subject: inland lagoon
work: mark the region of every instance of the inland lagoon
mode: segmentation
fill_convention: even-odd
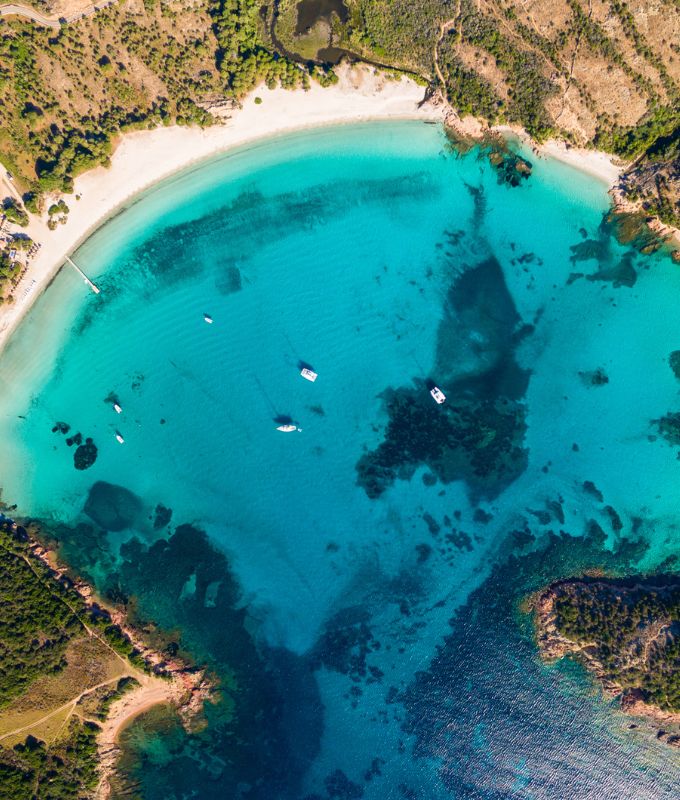
[[[521,600],[553,579],[597,567],[613,574],[676,568],[680,387],[669,356],[680,348],[680,272],[667,256],[620,245],[605,217],[610,203],[603,183],[564,164],[522,153],[532,164],[531,176],[512,179],[475,149],[462,156],[451,148],[441,126],[407,121],[319,128],[241,148],[163,182],[103,226],[73,256],[102,290],[91,294],[73,270],[63,270],[23,323],[0,360],[3,499],[43,522],[58,540],[63,558],[105,594],[161,627],[168,652],[185,652],[219,676],[221,701],[206,708],[204,727],[189,734],[168,710],[156,708],[125,730],[118,796],[160,800],[239,798],[246,800],[585,798],[653,800],[677,797],[680,756],[610,705],[576,664],[545,667],[538,658]],[[429,394],[434,384],[447,395],[441,406]],[[299,376],[304,366],[319,374],[314,383]]]

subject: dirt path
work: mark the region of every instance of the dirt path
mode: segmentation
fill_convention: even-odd
[[[67,717],[67,721],[80,700],[98,689],[113,683],[117,683],[122,676],[118,676],[83,690],[80,694],[38,719],[26,725],[12,730],[0,735],[0,741],[25,732],[42,724],[70,707],[71,711]],[[130,677],[137,677],[136,675]]]
[[[102,0],[100,3],[93,4],[74,14],[66,17],[49,17],[42,14],[31,7],[18,4],[8,4],[0,6],[0,16],[16,16],[30,20],[39,25],[55,30],[59,30],[61,26],[75,22],[83,18],[90,16],[112,4],[116,0]]]
[[[445,80],[439,64],[439,47],[444,37],[455,27],[460,15],[461,0],[458,0],[456,14],[453,18],[441,23],[440,28],[439,35],[435,43],[433,50],[433,59],[436,75],[443,87],[445,86]]]

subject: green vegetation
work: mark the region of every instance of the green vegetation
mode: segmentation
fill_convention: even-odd
[[[45,743],[31,736],[26,738],[25,743],[16,745],[12,750],[0,749],[0,796],[9,800],[79,800],[92,796],[98,781],[96,769],[96,735],[98,728],[93,724],[71,720],[67,734],[58,743],[48,748]]]
[[[2,211],[9,221],[24,227],[28,225],[29,220],[26,212],[22,207],[18,205],[16,201],[10,198],[4,200],[2,207]]]
[[[41,675],[57,673],[66,666],[65,652],[69,643],[74,637],[90,630],[100,632],[109,647],[127,658],[135,666],[148,669],[129,639],[111,620],[107,612],[87,607],[80,595],[63,582],[55,579],[50,569],[41,561],[32,556],[29,549],[21,540],[20,532],[15,534],[4,522],[0,527],[0,649],[0,708],[23,691]]]
[[[659,577],[653,580],[633,579],[622,581],[569,581],[555,585],[556,600],[554,606],[557,628],[563,636],[578,645],[591,645],[595,659],[603,666],[606,678],[627,689],[640,690],[646,701],[666,711],[680,711],[680,641],[678,634],[680,623],[680,581],[677,577],[667,578]]]
[[[122,654],[135,667],[148,669],[129,639],[101,608],[87,604],[66,579],[61,579],[42,561],[31,553],[25,529],[13,527],[3,518],[0,524],[0,710],[0,797],[10,799],[82,800],[90,796],[96,783],[96,725],[83,720],[89,718],[104,719],[112,702],[137,684],[132,671],[114,653]],[[22,732],[32,734],[23,742],[19,739]]]
[[[627,159],[631,159],[644,155],[653,160],[659,160],[677,157],[680,144],[680,108],[663,106],[656,109],[637,124],[629,126],[615,126],[609,130],[599,132],[595,139],[595,145]]]
[[[213,29],[218,45],[217,56],[217,67],[224,80],[225,88],[236,97],[241,97],[263,80],[270,88],[279,84],[287,88],[295,88],[308,85],[309,78],[308,73],[296,64],[266,48],[264,43],[261,28],[260,10],[262,3],[255,0],[215,0],[211,4],[210,13],[213,20]]]
[[[40,675],[58,671],[65,666],[64,652],[71,638],[82,629],[78,620],[65,602],[58,585],[49,579],[39,562],[27,563],[25,554],[10,539],[4,531],[0,538],[0,627],[0,706],[5,705],[9,700],[25,691],[26,687]]]
[[[452,48],[442,47],[440,51],[440,67],[446,81],[446,92],[449,103],[463,115],[473,115],[488,120],[492,125],[502,118],[503,101],[497,96],[489,82],[472,69],[466,68],[454,54]]]
[[[12,171],[21,189],[27,193],[33,210],[38,207],[40,195],[51,191],[72,192],[74,178],[92,166],[107,165],[118,133],[172,123],[206,126],[215,122],[204,106],[225,96],[238,100],[259,82],[289,87],[308,86],[309,70],[280,57],[268,47],[260,15],[260,5],[252,0],[208,0],[197,5],[184,0],[171,6],[146,3],[143,10],[116,3],[75,24],[63,26],[56,34],[20,19],[4,23],[0,37],[0,160]]]
[[[556,133],[577,144],[598,146],[628,159],[639,158],[639,171],[626,175],[623,192],[642,203],[643,210],[670,222],[680,221],[679,154],[680,49],[672,39],[680,9],[677,1],[663,4],[667,22],[659,34],[643,20],[646,10],[618,0],[593,5],[581,0],[558,0],[553,6],[528,9],[518,0],[491,0],[481,6],[471,0],[345,0],[346,12],[321,8],[304,33],[296,33],[298,0],[174,0],[173,4],[146,0],[138,7],[116,3],[55,32],[18,19],[4,23],[0,39],[0,160],[15,176],[29,212],[39,210],[45,192],[71,192],[75,176],[95,165],[107,164],[119,133],[165,124],[210,125],[215,121],[207,109],[227,97],[237,102],[259,83],[306,88],[312,78],[325,87],[338,80],[334,72],[305,62],[329,43],[389,68],[407,71],[441,90],[457,110],[497,123],[519,123],[538,141]],[[277,52],[277,33],[287,52]],[[49,13],[52,0],[38,0]],[[299,64],[290,59],[298,47]]]

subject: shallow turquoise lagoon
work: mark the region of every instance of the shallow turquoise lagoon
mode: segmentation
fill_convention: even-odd
[[[172,717],[154,714],[130,727],[125,742],[126,790],[145,798],[575,798],[676,798],[680,759],[604,702],[575,665],[540,666],[517,602],[550,579],[599,565],[613,572],[675,568],[678,458],[653,421],[680,408],[679,383],[668,365],[669,352],[680,348],[677,305],[680,274],[667,257],[640,255],[617,244],[603,218],[609,202],[602,184],[560,163],[536,159],[530,180],[510,188],[479,154],[454,155],[439,126],[402,122],[319,129],[240,149],[160,184],[101,228],[74,256],[103,289],[90,295],[72,270],[60,273],[0,359],[3,498],[50,525],[70,562],[116,600],[135,597],[140,616],[171,632],[170,653],[178,648],[211,665],[222,681],[222,702],[208,708],[206,729],[187,735]],[[93,466],[75,469],[79,435],[97,448]],[[434,382],[448,395],[440,408],[428,394]],[[315,384],[299,377],[302,364],[319,372]],[[284,434],[275,428],[289,419],[303,430]]]

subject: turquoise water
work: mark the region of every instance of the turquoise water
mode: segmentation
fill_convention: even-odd
[[[187,735],[174,720],[139,721],[126,734],[126,778],[142,798],[555,798],[676,797],[680,758],[606,704],[576,667],[541,667],[516,603],[547,580],[597,565],[616,571],[673,567],[678,459],[652,421],[680,407],[679,386],[667,358],[680,344],[676,319],[680,274],[668,258],[643,256],[619,246],[602,220],[609,202],[603,185],[557,162],[536,161],[531,179],[512,189],[476,153],[457,158],[438,126],[401,122],[321,129],[241,149],[167,181],[113,219],[82,246],[74,258],[103,289],[98,297],[87,293],[73,271],[61,272],[0,359],[0,431],[4,455],[3,498],[50,524],[72,564],[118,601],[133,597],[140,618],[159,622],[180,649],[211,665],[221,679],[222,702],[206,709],[207,728]],[[96,461],[84,471],[74,468],[77,432],[96,445]],[[443,387],[448,402],[439,408],[428,395],[429,381]],[[320,373],[313,385],[298,376],[303,363]],[[277,432],[281,419],[294,420],[302,432]]]

